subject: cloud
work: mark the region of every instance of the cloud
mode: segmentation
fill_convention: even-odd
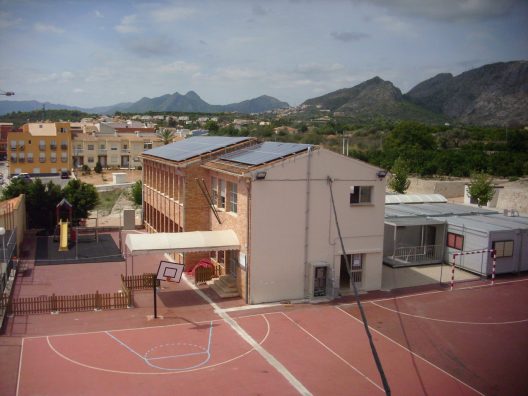
[[[413,30],[411,25],[398,18],[391,16],[387,15],[378,16],[373,18],[372,20],[377,26],[381,26],[386,30],[396,33],[412,33]]]
[[[358,41],[362,39],[364,39],[370,37],[368,34],[359,32],[332,32],[331,35],[333,38],[339,41],[346,42]]]
[[[47,82],[60,83],[67,83],[71,81],[75,78],[75,74],[69,71],[63,71],[63,72],[47,74],[46,75],[38,74],[32,75],[28,80],[32,83],[43,83]]]
[[[444,0],[440,1],[436,0],[352,0],[356,3],[365,3],[371,5],[375,5],[397,13],[409,16],[419,16],[435,20],[442,20],[485,19],[500,17],[506,15],[517,4],[521,4],[524,0]]]
[[[339,63],[325,64],[312,62],[308,63],[300,64],[296,67],[295,72],[306,74],[332,73],[345,70],[345,66]]]
[[[94,13],[94,15],[98,18],[104,18],[104,16],[99,10],[95,10]]]
[[[128,15],[123,17],[119,25],[115,26],[115,30],[120,33],[123,34],[136,33],[140,31],[140,29],[137,25],[137,15]]]
[[[154,21],[158,23],[167,23],[187,19],[195,14],[196,10],[191,8],[182,7],[174,6],[169,6],[156,9],[150,12],[150,14]]]
[[[196,73],[200,70],[200,66],[198,64],[190,63],[182,61],[176,61],[171,63],[161,65],[158,69],[159,72],[166,73]]]
[[[22,19],[14,19],[12,15],[8,12],[6,12],[0,11],[0,29],[6,29],[13,26],[20,24],[21,20]]]
[[[35,31],[42,33],[51,33],[60,34],[64,32],[64,30],[55,26],[56,25],[42,23],[40,22],[36,22],[33,27]]]
[[[76,93],[81,93],[85,92],[85,90],[81,88],[77,88],[73,89],[73,92]]]
[[[269,11],[265,9],[259,4],[254,4],[252,7],[252,14],[256,16],[264,16],[268,14],[269,12]]]
[[[125,47],[136,54],[148,57],[150,56],[163,55],[170,55],[170,53],[173,49],[174,45],[171,39],[165,36],[156,36],[152,37],[146,36],[141,37],[135,37],[132,39],[125,41]]]

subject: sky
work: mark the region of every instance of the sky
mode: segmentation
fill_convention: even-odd
[[[184,94],[192,89],[211,105],[233,103],[267,94],[296,106],[307,99],[339,89],[353,86],[375,76],[392,82],[405,93],[419,82],[443,72],[457,74],[488,63],[528,59],[528,0],[260,0],[128,1],[122,0],[0,0],[0,90],[15,92],[15,96],[1,98],[9,100],[35,100],[86,107],[104,106],[177,92]]]

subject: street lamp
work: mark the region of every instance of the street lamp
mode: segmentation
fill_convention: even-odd
[[[5,245],[5,235],[6,231],[4,227],[0,227],[0,235],[2,238],[3,256],[3,260],[4,264],[6,262]]]

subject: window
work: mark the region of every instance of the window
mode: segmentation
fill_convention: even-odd
[[[235,183],[229,183],[230,185],[230,206],[229,210],[234,213],[237,213],[237,197],[237,184]]]
[[[100,144],[99,148],[102,150],[104,150],[106,148],[105,145],[106,144]]]
[[[143,149],[152,149],[152,142],[144,142]]]
[[[94,145],[93,144],[89,144],[87,147],[88,150],[94,150]]]
[[[27,155],[27,159],[28,163],[31,163],[35,162],[33,160],[33,153],[31,152],[30,151]]]
[[[351,187],[350,198],[350,203],[351,205],[358,204],[364,204],[371,203],[371,198],[372,186],[353,186]]]
[[[19,144],[19,148],[23,150],[24,148],[25,142],[24,140],[20,140],[18,144]]]
[[[88,163],[94,163],[94,157],[88,157],[87,160]]]
[[[42,151],[44,151],[46,146],[46,144],[45,140],[40,140],[39,145],[39,149]]]
[[[11,150],[16,150],[17,146],[17,141],[15,140],[11,140],[10,144],[11,148]]]
[[[66,163],[67,161],[67,153],[62,152],[61,155],[61,161],[62,163]]]
[[[123,144],[122,148],[123,150],[127,150],[128,149],[128,145],[127,144]]]
[[[20,152],[19,155],[19,162],[24,162],[25,160],[25,156],[24,152]]]
[[[212,178],[211,176],[211,197],[213,205],[217,206],[218,192],[218,185],[217,178],[213,176]]]
[[[495,250],[495,254],[497,258],[502,257],[512,257],[513,255],[513,240],[508,240],[510,241],[494,241],[492,245],[493,249]]]
[[[45,153],[41,153],[43,152],[39,153],[39,161],[40,163],[44,163],[46,162],[46,158]]]
[[[61,149],[63,150],[67,150],[68,146],[68,145],[66,140],[62,140],[61,143]]]
[[[117,149],[117,146],[111,146],[111,151],[117,151],[118,147]]]
[[[454,249],[461,250],[463,249],[463,245],[464,237],[461,235],[453,233],[448,232],[447,237],[447,246]]]
[[[50,162],[55,163],[57,161],[56,154],[57,153],[53,152],[51,153]]]
[[[219,184],[219,195],[220,197],[219,208],[225,209],[226,207],[226,184],[225,180],[221,179],[218,180]]]
[[[61,127],[60,129],[60,133],[64,133],[67,132],[67,128]]]

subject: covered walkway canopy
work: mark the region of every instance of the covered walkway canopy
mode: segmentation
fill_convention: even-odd
[[[164,252],[169,253],[181,253],[211,251],[234,250],[240,249],[240,244],[238,238],[233,230],[225,230],[221,231],[200,231],[173,233],[132,234],[126,236],[125,244],[131,256],[138,255]]]

